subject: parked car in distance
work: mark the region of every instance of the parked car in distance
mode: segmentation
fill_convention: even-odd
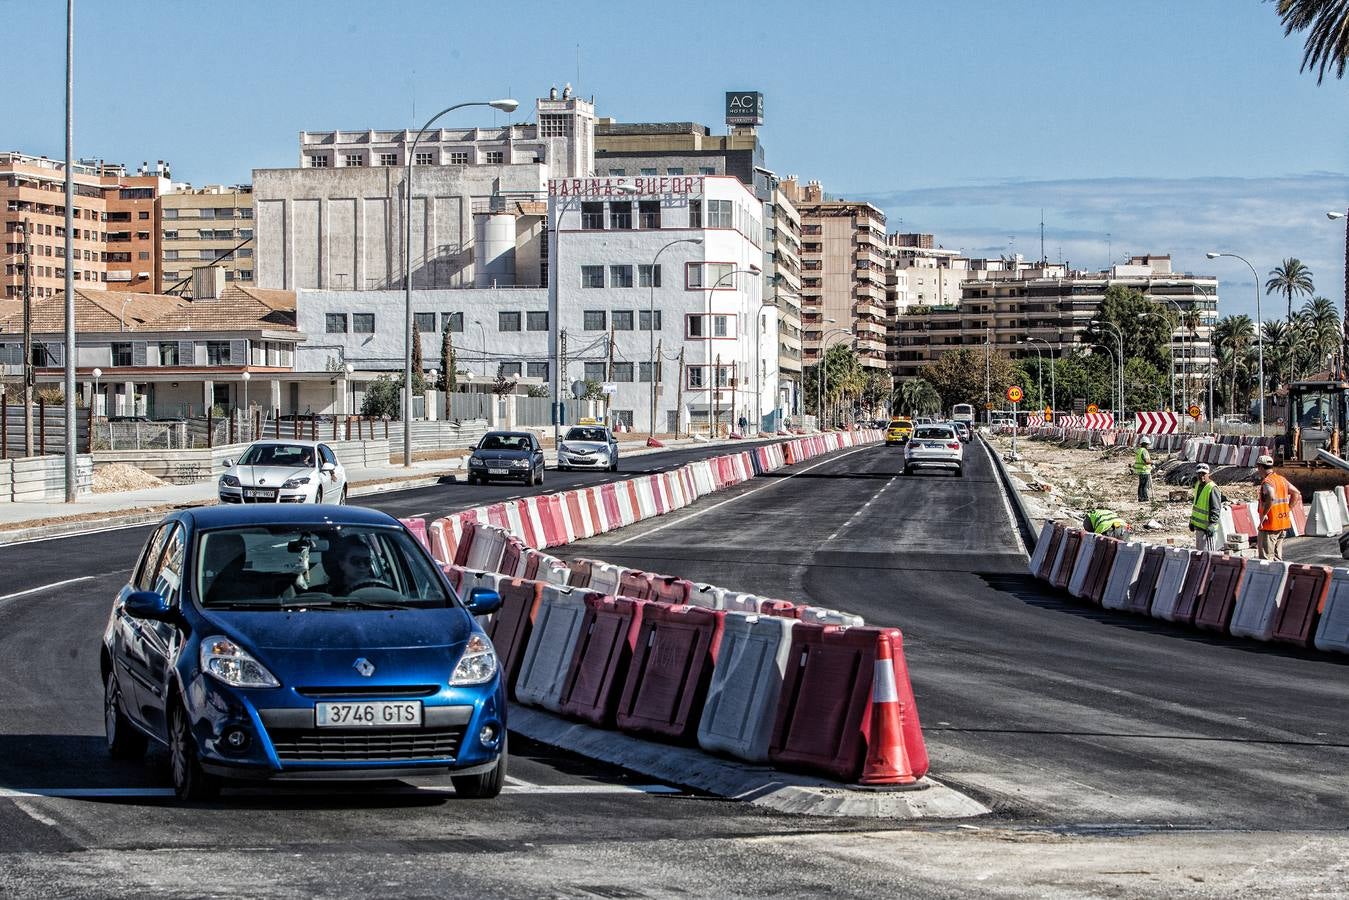
[[[347,474],[335,454],[325,443],[313,441],[260,440],[247,447],[236,462],[231,459],[224,460],[225,472],[218,478],[218,495],[221,503],[321,503],[344,504],[347,499]]]
[[[897,416],[889,421],[886,433],[886,446],[904,445],[909,439],[914,426],[912,420]]]
[[[542,484],[544,480],[544,455],[537,437],[529,432],[492,431],[484,435],[468,460],[468,472],[467,477],[469,484],[485,483],[495,479],[519,480],[529,486]]]
[[[604,469],[610,471],[618,471],[618,444],[611,430],[603,425],[579,425],[569,428],[558,448],[557,469],[564,471],[574,468]]]
[[[155,528],[112,606],[100,647],[107,750],[114,759],[140,759],[151,740],[167,746],[173,787],[180,798],[193,801],[213,797],[226,780],[273,781],[403,777],[447,773],[460,795],[491,798],[500,792],[507,768],[507,705],[497,655],[475,617],[500,609],[500,595],[485,588],[473,589],[465,603],[456,596],[442,570],[402,524],[385,513],[359,508],[270,505],[200,507],[172,513]]]
[[[904,475],[912,475],[917,468],[939,468],[953,470],[957,477],[963,476],[963,446],[953,426],[947,424],[918,425],[905,448]]]

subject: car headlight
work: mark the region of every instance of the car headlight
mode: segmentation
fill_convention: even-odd
[[[484,465],[483,460],[477,457],[473,456],[469,458],[469,466],[476,466],[480,467]]]
[[[240,487],[241,483],[237,476],[227,474],[220,477],[220,485],[227,487]]]
[[[449,682],[450,686],[465,686],[482,684],[494,678],[498,668],[497,657],[490,641],[480,634],[472,634]]]
[[[295,489],[300,487],[309,483],[311,479],[308,475],[287,480],[282,486],[285,489]]]
[[[570,453],[574,451],[567,444],[563,443],[559,444],[558,451],[564,453]]]
[[[279,687],[280,683],[261,663],[231,640],[222,636],[212,636],[202,640],[200,647],[200,663],[202,671],[231,686],[246,688],[264,688]]]
[[[529,461],[521,459],[511,460],[511,466],[518,468],[524,468],[529,465]]]

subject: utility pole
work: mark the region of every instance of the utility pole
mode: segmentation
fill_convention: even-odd
[[[986,352],[986,392],[985,415],[987,422],[991,422],[991,336],[987,327],[985,344]]]
[[[675,408],[676,416],[674,424],[674,436],[677,441],[679,435],[679,430],[680,418],[682,411],[682,394],[685,375],[685,350],[682,346],[679,353],[676,407]]]
[[[615,333],[611,326],[608,336],[607,349],[606,370],[605,382],[613,384],[613,364]],[[611,427],[613,423],[610,420],[610,416],[612,404],[612,399],[614,395],[605,393],[605,423]]]
[[[31,295],[31,222],[26,218],[23,223],[23,247],[22,251],[23,265],[23,355],[22,366],[24,417],[25,455],[31,458],[34,454],[33,395],[34,387],[34,373],[32,362]]]
[[[720,415],[721,385],[719,376],[721,367],[720,360],[720,353],[716,354],[711,380],[712,386],[712,404],[711,411],[713,415],[709,427],[709,436],[720,437],[719,421]],[[711,434],[714,427],[716,434]]]
[[[562,329],[559,333],[559,354],[557,362],[556,383],[558,387],[556,406],[554,412],[554,433],[555,449],[560,443],[560,426],[563,415],[565,401],[561,399],[563,387],[563,382],[566,376],[567,340],[566,330]]]
[[[652,394],[654,395],[656,391],[656,384],[659,377],[663,370],[663,340],[657,342],[656,353],[649,373],[652,383]],[[655,406],[653,402],[652,409],[652,435],[654,438],[655,428]]]

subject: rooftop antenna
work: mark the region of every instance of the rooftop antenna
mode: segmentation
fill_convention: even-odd
[[[1047,262],[1047,258],[1045,253],[1044,232],[1044,211],[1041,207],[1040,228],[1040,244],[1041,254],[1040,258],[1042,263]]]
[[[1107,231],[1108,253],[1108,260],[1106,269],[1108,270],[1113,264],[1113,249],[1112,234]]]

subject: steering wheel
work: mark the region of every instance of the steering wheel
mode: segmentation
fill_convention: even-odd
[[[393,586],[387,581],[383,579],[375,577],[371,577],[362,580],[349,588],[349,593],[353,593],[365,588],[379,588],[387,590],[393,590]]]

